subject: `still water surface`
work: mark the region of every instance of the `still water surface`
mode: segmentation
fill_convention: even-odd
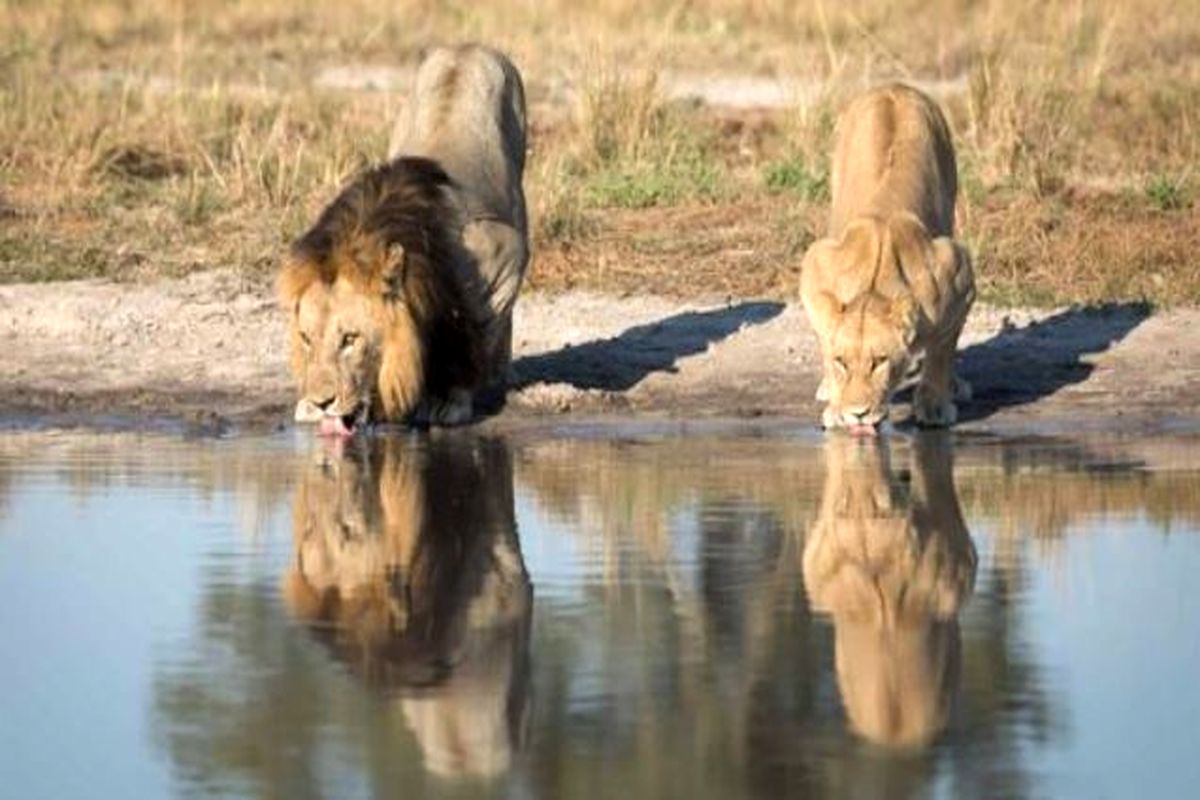
[[[18,798],[220,796],[247,797],[1022,797],[1193,797],[1200,770],[1200,439],[1016,440],[894,436],[888,444],[732,433],[681,436],[616,428],[504,439],[467,433],[371,440],[336,451],[297,436],[208,442],[128,434],[8,434],[0,440],[0,796]]]

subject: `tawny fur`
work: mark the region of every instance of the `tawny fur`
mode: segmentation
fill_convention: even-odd
[[[829,402],[822,419],[827,427],[879,423],[887,416],[890,399],[918,358],[925,358],[914,400],[914,416],[922,425],[949,425],[958,419],[954,398],[967,387],[955,378],[953,362],[958,337],[974,298],[973,270],[966,250],[952,238],[957,187],[955,157],[949,129],[935,102],[913,88],[893,85],[871,91],[852,102],[839,119],[833,165],[831,218],[828,236],[811,245],[802,263],[801,298],[823,348],[824,371],[819,398]]]
[[[806,540],[803,563],[805,585],[814,609],[832,614],[835,630],[835,665],[843,704],[852,727],[865,738],[889,746],[907,748],[925,746],[945,727],[960,673],[957,613],[972,590],[977,560],[953,487],[949,445],[919,441],[915,446],[911,494],[891,470],[885,445],[836,436],[826,444],[826,478],[818,518]]]

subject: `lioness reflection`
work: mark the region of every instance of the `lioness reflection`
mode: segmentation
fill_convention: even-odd
[[[915,748],[928,744],[945,728],[961,677],[960,640],[957,613],[973,587],[977,558],[959,506],[952,479],[950,446],[942,437],[919,437],[914,441],[911,485],[891,469],[886,445],[839,436],[829,439],[826,452],[826,478],[819,517],[809,534],[804,553],[804,578],[813,608],[832,614],[835,630],[835,660],[839,690],[851,727],[867,740],[890,747]]]
[[[282,583],[287,606],[335,656],[369,683],[395,695],[406,722],[418,740],[428,770],[446,776],[490,776],[504,771],[521,740],[528,700],[528,644],[532,592],[519,548],[514,519],[511,457],[505,444],[494,440],[375,440],[349,443],[348,449],[323,451],[317,465],[307,468],[297,490],[294,518],[294,559]]]

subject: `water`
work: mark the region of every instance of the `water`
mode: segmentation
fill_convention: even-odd
[[[0,796],[17,798],[221,796],[245,797],[1056,797],[1188,797],[1200,779],[1200,592],[1200,438],[1040,440],[893,436],[887,449],[845,440],[728,430],[688,436],[614,427],[498,438],[463,433],[381,440],[335,452],[299,436],[219,441],[130,434],[6,434],[0,441],[0,687]]]

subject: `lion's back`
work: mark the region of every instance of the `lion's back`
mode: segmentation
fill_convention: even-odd
[[[525,205],[522,187],[527,131],[524,89],[519,72],[504,54],[482,45],[468,45],[436,48],[427,53],[417,72],[412,93],[394,129],[389,152],[391,158],[407,155],[425,156],[437,161],[455,181],[467,218],[503,220],[525,234]]]

